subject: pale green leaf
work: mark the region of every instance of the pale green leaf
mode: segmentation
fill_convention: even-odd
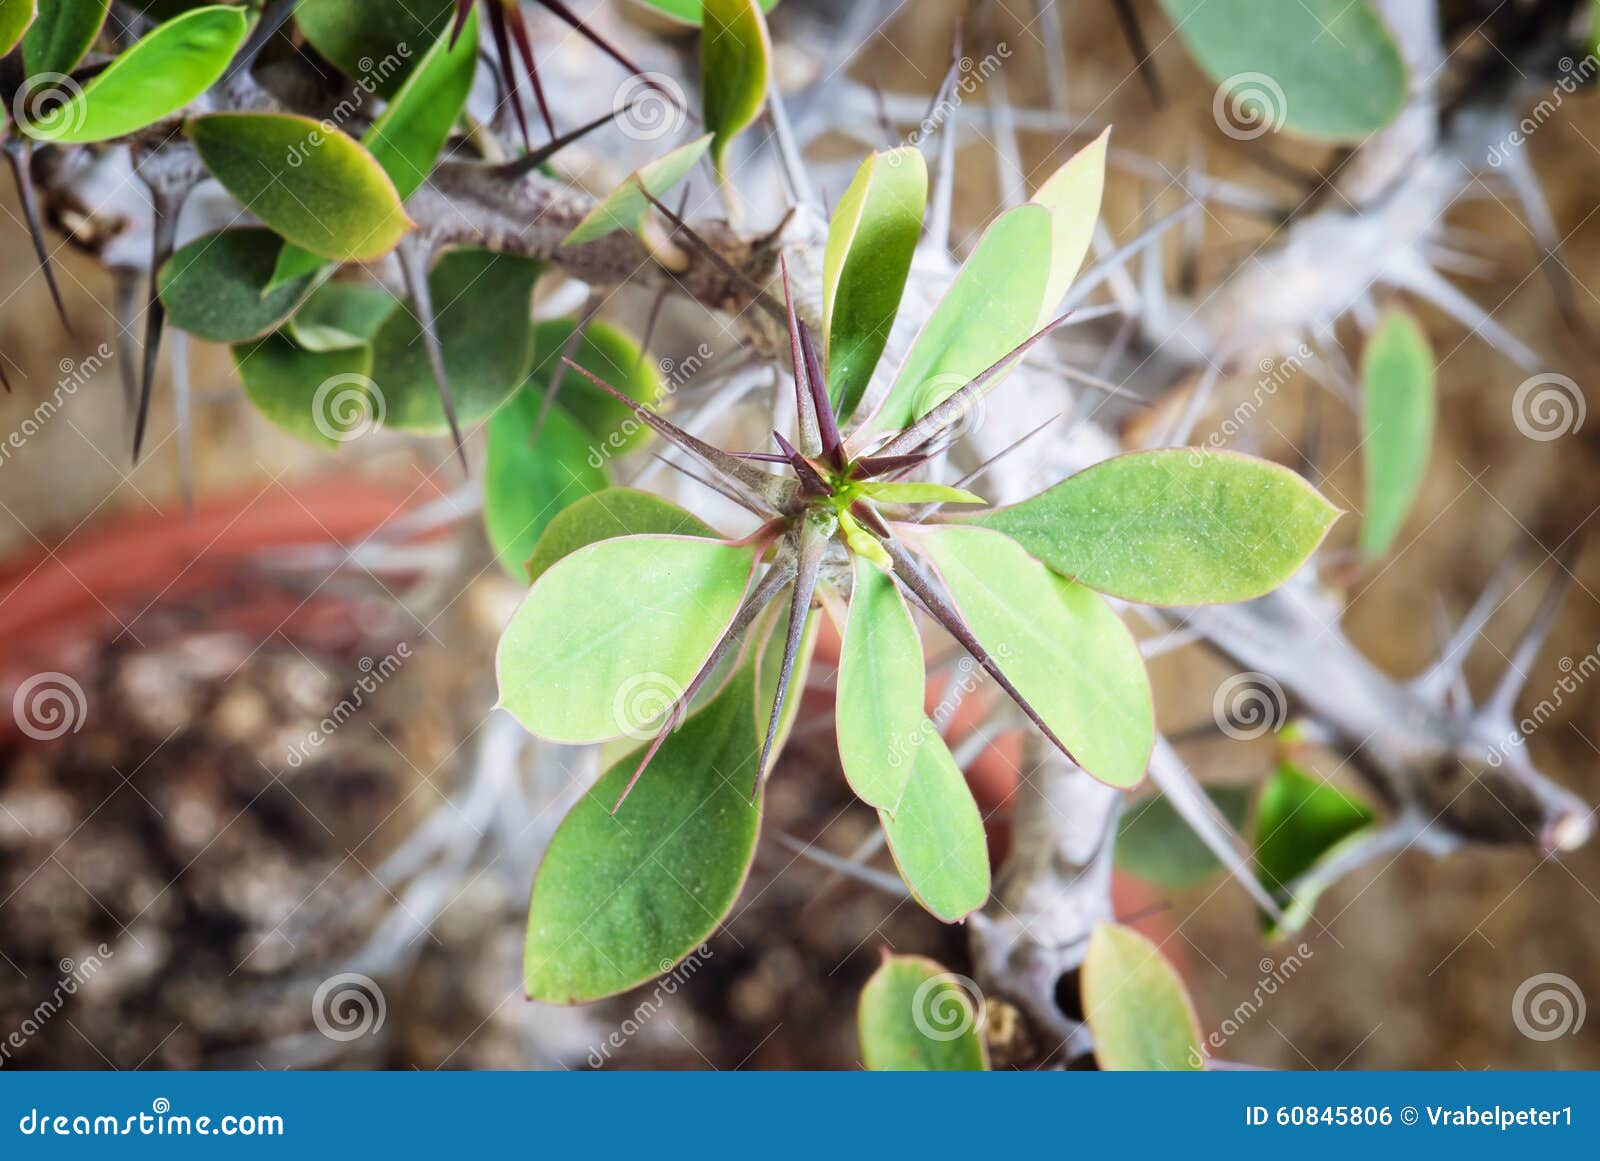
[[[1041,206],[1028,205],[1009,210],[990,225],[917,336],[897,373],[888,396],[869,426],[876,431],[900,429],[928,412],[1033,334],[1043,303],[1050,266],[1052,215]]]
[[[935,917],[947,923],[959,922],[987,902],[990,886],[990,869],[983,820],[963,774],[932,721],[923,719],[912,759],[912,769],[893,816],[881,809],[879,815],[894,861],[916,900]]]
[[[524,566],[550,521],[566,507],[608,485],[606,471],[591,459],[592,445],[588,432],[559,406],[551,406],[541,419],[542,399],[524,390],[495,413],[487,425],[487,448],[484,475],[484,518],[490,541],[506,571],[516,577],[525,575]]]
[[[458,423],[468,425],[488,417],[522,386],[532,355],[531,296],[543,264],[534,259],[477,249],[456,249],[442,255],[429,275],[431,297]],[[400,303],[373,337],[373,378],[386,403],[386,426],[428,433],[441,433],[449,429],[418,321],[408,301]]]
[[[1108,128],[1064,163],[1037,190],[1030,200],[1050,210],[1052,223],[1050,272],[1038,321],[1041,326],[1050,321],[1076,275],[1090,246],[1099,215],[1104,183],[1107,147],[1110,129]]]
[[[863,1065],[873,1071],[980,1071],[988,1068],[977,998],[970,988],[970,981],[950,973],[930,959],[914,956],[886,956],[861,993],[858,1009],[858,1029]]]
[[[1099,594],[1049,572],[1008,537],[979,528],[948,527],[927,533],[924,544],[970,629],[1079,765],[1097,779],[1115,786],[1130,787],[1142,780],[1154,743],[1152,696],[1139,649],[1125,625]]]
[[[312,292],[313,279],[302,277],[269,292],[267,288],[281,242],[270,230],[253,227],[227,230],[199,237],[177,251],[158,273],[157,288],[172,324],[197,337],[218,342],[242,342],[258,338],[278,328]]]
[[[515,614],[500,642],[497,664],[502,703],[532,733],[551,740],[577,744],[602,741],[645,729],[633,710],[638,691],[670,692],[685,689],[735,616],[755,561],[755,549],[685,536],[637,535],[599,542],[568,555],[541,576]]]
[[[1252,600],[1283,583],[1303,565],[1341,513],[1298,475],[1279,465],[1237,453],[1204,449],[1168,449],[1116,456],[1087,469],[1027,501],[975,517],[976,522],[1005,533],[1054,570],[1102,592],[1140,603],[1175,606]]]
[[[946,485],[922,482],[867,481],[856,486],[861,495],[882,503],[893,504],[950,503],[985,505],[987,500],[972,492]]]
[[[1423,331],[1412,315],[1395,310],[1385,316],[1367,343],[1362,362],[1362,453],[1366,486],[1365,505],[1360,533],[1360,547],[1368,557],[1380,556],[1389,550],[1399,532],[1421,486],[1432,443],[1436,414],[1434,354]]]
[[[883,545],[846,510],[841,510],[838,515],[840,533],[851,551],[885,570],[892,569],[892,559]]]
[[[339,262],[372,260],[387,254],[412,227],[390,178],[362,146],[338,130],[330,131],[313,119],[291,115],[259,113],[224,113],[190,120],[186,130],[212,175],[262,221],[286,239],[322,257]]]
[[[51,108],[43,117],[22,127],[32,138],[57,143],[91,143],[127,135],[180,111],[218,81],[247,34],[252,21],[242,9],[218,5],[195,9],[163,23],[139,39],[67,101]]]
[[[1198,1022],[1187,991],[1180,977],[1153,942],[1131,928],[1103,922],[1094,929],[1081,971],[1083,1009],[1092,1036],[1097,1064],[1105,1071],[1201,1071],[1206,1067]]]
[[[701,25],[703,10],[702,0],[640,0],[640,2],[682,23],[692,25]],[[779,0],[760,0],[762,11],[769,12],[778,5]]]
[[[1408,73],[1398,46],[1368,0],[1303,0],[1275,5],[1266,19],[1259,0],[1160,0],[1183,42],[1218,87],[1212,111],[1226,134],[1249,141],[1277,128],[1318,140],[1358,142],[1391,122],[1406,102]]]
[[[924,665],[921,644],[915,624],[893,578],[858,555],[854,563],[854,581],[838,667],[836,725],[839,752],[845,775],[858,797],[874,807],[895,813],[909,780],[924,730]]]
[[[707,134],[673,150],[637,170],[606,197],[596,204],[563,241],[562,246],[574,246],[594,241],[616,231],[637,229],[650,205],[643,191],[658,199],[684,179],[712,142],[712,135]]]
[[[105,20],[111,0],[48,0],[23,38],[24,60],[29,76],[69,74],[82,61],[92,46]],[[13,0],[4,7],[20,7]]]
[[[757,0],[702,0],[702,98],[705,124],[712,133],[711,157],[719,176],[723,174],[727,150],[732,140],[755,121],[765,103],[772,48],[764,16]]]
[[[870,155],[862,164],[832,214],[824,258],[823,319],[829,397],[840,420],[848,420],[864,395],[892,329],[920,234],[927,193],[927,167],[919,149],[909,146]]]
[[[552,1003],[578,1003],[613,995],[670,970],[712,934],[735,902],[753,857],[759,826],[759,808],[748,799],[761,742],[754,727],[752,674],[747,664],[719,695],[665,740],[648,769],[615,815],[610,812],[639,761],[637,753],[622,757],[561,821],[533,883],[524,966],[529,998]]]
[[[582,497],[556,514],[545,528],[525,566],[529,582],[536,581],[557,562],[578,549],[600,541],[630,535],[652,533],[717,539],[719,534],[690,513],[652,494],[628,488],[612,487]]]

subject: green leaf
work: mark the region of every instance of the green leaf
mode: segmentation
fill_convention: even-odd
[[[1028,205],[1009,210],[990,225],[932,313],[902,363],[883,406],[870,424],[877,431],[900,429],[932,409],[1033,334],[1042,308],[1050,265],[1052,216],[1044,207]]]
[[[1404,104],[1408,86],[1407,71],[1400,51],[1382,20],[1366,0],[1304,0],[1274,7],[1271,19],[1263,19],[1258,0],[1160,0],[1181,39],[1211,79],[1220,85],[1212,110],[1224,132],[1238,139],[1250,140],[1278,127],[1317,140],[1356,142],[1392,122]]]
[[[591,321],[571,353],[566,350],[576,324],[571,318],[544,321],[535,326],[533,363],[524,390],[543,395],[566,357],[638,402],[652,407],[660,401],[663,388],[655,362],[644,356],[635,342],[621,330],[599,320]],[[650,438],[650,430],[637,419],[633,410],[569,369],[561,378],[557,399],[592,435],[605,459],[622,454]]]
[[[1220,863],[1164,795],[1156,795],[1128,805],[1120,821],[1115,850],[1116,869],[1135,875],[1158,887],[1175,891],[1199,885],[1223,868]],[[1206,787],[1206,794],[1237,831],[1243,828],[1249,808],[1250,789],[1238,786]]]
[[[328,448],[357,438],[373,429],[381,418],[381,402],[373,393],[369,377],[370,352],[365,346],[320,353],[301,349],[280,331],[254,343],[232,348],[238,374],[252,403],[274,424],[293,435]]]
[[[743,596],[755,562],[755,549],[687,536],[637,535],[596,543],[570,554],[542,575],[514,615],[499,645],[497,665],[502,703],[530,732],[553,741],[581,744],[642,732],[649,723],[631,712],[634,695],[642,688],[682,692],[731,622]]]
[[[386,291],[372,286],[333,282],[319,286],[289,320],[288,330],[298,344],[307,351],[324,352],[366,345],[371,341],[381,325],[396,309],[396,299]]]
[[[562,247],[579,245],[596,240],[618,230],[636,230],[650,207],[643,191],[658,199],[683,180],[711,143],[713,135],[707,134],[673,150],[635,171],[585,216],[562,243]]]
[[[761,743],[754,727],[752,674],[747,664],[720,694],[665,740],[650,766],[615,816],[610,811],[638,763],[638,754],[623,756],[572,810],[557,829],[534,881],[524,963],[528,997],[550,1003],[586,1002],[621,992],[667,971],[692,952],[715,930],[736,900],[754,854],[760,811],[748,798]]]
[[[534,259],[476,249],[458,249],[443,254],[429,275],[431,297],[458,420],[463,426],[483,420],[516,392],[523,382],[532,354],[531,296],[543,264]],[[408,301],[403,303],[385,321],[373,339],[373,377],[386,402],[386,426],[429,433],[449,430],[417,320]]]
[[[859,556],[854,561],[854,582],[839,660],[836,720],[839,753],[846,777],[857,796],[870,805],[895,813],[910,777],[924,729],[924,664],[921,643],[912,616],[892,577]]]
[[[0,55],[9,53],[23,37],[35,18],[36,11],[35,0],[0,0]]]
[[[1435,359],[1425,334],[1412,315],[1396,310],[1386,315],[1367,343],[1362,362],[1362,450],[1366,487],[1366,506],[1360,531],[1360,548],[1369,557],[1381,556],[1392,546],[1417,495],[1429,457],[1435,422]]]
[[[338,262],[367,261],[384,256],[412,226],[391,179],[364,148],[339,130],[328,131],[317,121],[301,116],[260,113],[223,113],[190,120],[186,130],[212,175],[253,213],[284,238],[324,258]]]
[[[1081,972],[1083,1006],[1100,1068],[1106,1071],[1202,1071],[1206,1065],[1197,1018],[1183,981],[1151,941],[1131,928],[1103,922],[1093,930]]]
[[[254,227],[228,230],[201,236],[177,251],[158,273],[157,288],[172,324],[199,338],[219,342],[243,342],[260,337],[278,328],[312,292],[313,279],[301,277],[270,292],[266,290],[281,243],[271,231]]]
[[[91,143],[131,134],[181,110],[211,87],[221,76],[248,33],[251,21],[241,8],[210,6],[190,11],[156,27],[123,52],[70,99],[22,128],[34,139],[59,143]]]
[[[302,0],[295,12],[296,23],[311,45],[355,82],[359,92],[375,92],[386,99],[397,92],[415,67],[420,46],[435,44],[450,27],[455,8],[455,0]]]
[[[551,520],[564,508],[608,485],[607,473],[591,459],[592,446],[588,432],[559,406],[551,407],[540,422],[542,399],[524,392],[496,412],[487,425],[487,447],[484,480],[484,518],[490,541],[508,574],[524,576],[524,566]]]
[[[871,1071],[980,1071],[988,1068],[975,998],[966,979],[949,973],[933,960],[914,956],[887,956],[863,989],[858,1006],[858,1028],[863,1065]]]
[[[535,582],[555,563],[588,544],[624,536],[650,533],[718,539],[719,534],[690,513],[654,495],[629,488],[613,487],[582,497],[559,512],[546,526],[525,566],[529,582]]]
[[[923,719],[915,747],[911,773],[893,816],[881,809],[878,814],[899,872],[919,903],[934,916],[947,923],[959,922],[987,902],[990,888],[990,872],[984,823],[964,776],[932,721]]]
[[[1234,602],[1256,598],[1288,580],[1313,553],[1341,512],[1288,468],[1237,453],[1206,449],[1168,449],[1115,456],[1087,469],[1027,501],[975,517],[977,523],[1005,533],[1054,570],[1105,593],[1140,603],[1173,606]]]
[[[1097,593],[1052,574],[1008,538],[979,528],[948,527],[927,533],[923,550],[937,567],[967,624],[1001,669],[1087,773],[1110,785],[1129,788],[1142,780],[1155,741],[1151,693],[1139,648],[1121,619]]]
[[[988,501],[972,492],[950,486],[923,482],[891,482],[867,481],[856,486],[861,495],[882,503],[894,504],[951,503],[985,505]]]
[[[1038,188],[1031,201],[1050,210],[1052,225],[1050,272],[1038,321],[1041,326],[1050,321],[1087,254],[1099,216],[1104,184],[1107,146],[1110,131],[1108,127],[1092,142],[1067,161]]]
[[[110,0],[51,0],[38,15],[23,38],[24,60],[30,77],[45,74],[68,75],[84,58],[92,46],[103,24],[110,5]],[[9,0],[5,8],[23,6]]]
[[[423,185],[465,106],[474,78],[478,40],[477,14],[473,9],[453,49],[449,46],[449,28],[440,31],[438,38],[377,118],[360,140],[393,183],[402,202]],[[288,244],[279,260],[274,282],[314,271],[323,264],[317,255]]]
[[[1258,877],[1265,888],[1285,904],[1285,932],[1299,929],[1308,918],[1317,898],[1314,892],[1291,896],[1289,892],[1295,881],[1338,851],[1342,844],[1367,830],[1376,821],[1373,810],[1330,783],[1304,773],[1291,763],[1283,762],[1261,790],[1256,812],[1254,840]]]
[[[701,25],[703,10],[702,0],[641,0],[641,2],[682,23],[693,25]],[[760,0],[761,7],[764,12],[769,12],[778,5],[779,0]]]
[[[836,207],[830,224],[824,259],[823,316],[829,396],[837,416],[846,421],[860,403],[878,363],[896,317],[922,225],[927,189],[926,165],[920,150],[909,146],[871,155],[864,161]]]
[[[702,98],[705,124],[712,133],[711,157],[719,178],[723,177],[727,150],[733,139],[755,121],[765,103],[772,48],[764,16],[757,0],[702,0]]]

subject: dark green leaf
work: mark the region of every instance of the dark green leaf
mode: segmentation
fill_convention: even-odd
[[[764,17],[757,0],[702,0],[702,95],[705,125],[714,133],[710,156],[719,175],[723,176],[727,150],[733,139],[755,121],[765,103],[772,46]]]
[[[574,349],[566,350],[576,323],[568,318],[539,322],[534,331],[534,356],[526,390],[543,396],[566,357],[631,398],[650,407],[661,400],[662,384],[654,361],[642,355],[636,343],[622,331],[602,321],[591,321]],[[557,399],[592,435],[605,458],[618,456],[649,438],[650,433],[631,408],[569,369],[562,375]]]
[[[685,24],[701,25],[703,12],[702,0],[641,0],[641,2]],[[778,5],[779,0],[760,0],[763,11],[769,12]]]
[[[748,795],[760,749],[754,725],[752,673],[747,664],[717,697],[666,739],[647,771],[615,816],[610,811],[638,762],[636,753],[621,758],[571,811],[555,833],[536,878],[530,907],[525,966],[526,993],[533,999],[555,1003],[585,1002],[621,992],[667,971],[691,953],[715,930],[736,900],[754,854],[760,814]]]
[[[454,0],[301,0],[294,15],[300,30],[320,54],[332,62],[362,89],[388,98],[400,89],[426,46],[432,45],[449,29],[455,9]]]
[[[385,290],[372,286],[330,281],[318,287],[295,313],[288,323],[289,332],[298,344],[308,351],[321,352],[366,345],[372,340],[381,325],[396,309],[396,300]]]
[[[271,231],[260,228],[240,228],[204,235],[178,250],[158,274],[158,291],[174,326],[198,337],[216,342],[242,342],[260,337],[279,327],[312,292],[313,278],[298,278],[270,292],[266,291],[281,243]]]
[[[92,46],[103,24],[110,5],[110,0],[49,0],[23,38],[24,60],[30,77],[45,74],[68,75],[82,60]]]
[[[1313,894],[1289,895],[1294,882],[1336,851],[1341,844],[1368,829],[1375,821],[1373,810],[1330,783],[1302,772],[1292,764],[1284,761],[1260,791],[1254,831],[1258,877],[1267,890],[1285,903],[1286,930],[1297,930],[1309,916],[1317,897]]]
[[[370,368],[370,353],[365,346],[321,353],[302,350],[280,331],[252,344],[233,347],[235,365],[248,397],[269,420],[290,434],[329,448],[367,434],[381,419],[381,400],[375,397],[367,373]]]
[[[540,400],[524,392],[496,412],[487,425],[487,457],[484,478],[485,503],[484,514],[489,538],[502,564],[512,576],[522,577],[525,563],[551,520],[564,508],[608,486],[606,471],[591,458],[592,446],[588,432],[559,406],[551,407],[540,422]]]

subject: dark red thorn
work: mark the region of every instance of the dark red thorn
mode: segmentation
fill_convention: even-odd
[[[589,27],[561,0],[536,0],[540,5],[566,23],[591,43],[616,62],[641,78],[646,86],[665,95],[674,105],[678,104],[676,96],[663,86],[654,80],[637,65],[614,46]]]
[[[684,691],[668,710],[660,730],[650,743],[636,768],[611,809],[612,815],[616,814],[669,735],[679,728],[693,699],[730,650],[739,643],[750,626],[782,588],[794,576],[795,568],[792,560],[773,564],[755,588],[749,591],[730,625]]]
[[[494,167],[495,175],[510,178],[519,178],[531,172],[563,149],[612,121],[623,112],[632,109],[631,105],[607,113],[574,130],[562,135],[514,160]]]
[[[456,11],[449,43],[449,48],[453,49],[463,30],[471,10],[474,0],[456,0]]]
[[[802,319],[799,323],[799,337],[807,371],[807,378],[820,430],[822,453],[836,469],[841,469],[846,461],[843,449],[843,440],[838,427],[814,342],[807,325]]]
[[[820,566],[829,538],[817,524],[807,521],[800,526],[790,613],[781,665],[768,724],[750,798],[752,804],[756,801],[766,774],[773,746],[778,730],[816,588]]]
[[[867,456],[855,461],[855,477],[859,479],[868,479],[900,472],[918,467],[933,457],[926,453],[909,454],[888,456]]]
[[[757,452],[729,452],[729,454],[739,459],[771,463],[789,464],[790,460],[787,456],[775,453]]]
[[[527,125],[506,26],[505,10],[499,0],[486,0],[490,25],[507,99],[511,105],[523,139],[525,148],[531,149],[531,137]]]
[[[557,133],[546,99],[537,67],[536,60],[523,16],[517,0],[505,0],[506,21],[514,43],[520,55],[534,90],[536,101],[550,137],[555,138]]]
[[[726,276],[743,287],[750,296],[752,303],[760,308],[781,325],[786,325],[786,314],[770,300],[764,289],[756,284],[749,276],[734,266],[691,227],[679,214],[675,213],[641,185],[640,191],[649,203],[665,216],[678,232],[688,239],[693,248],[707,258]]]
[[[165,309],[158,292],[158,274],[175,250],[178,219],[191,185],[176,190],[160,187],[152,189],[153,225],[152,258],[146,314],[140,394],[135,420],[132,460],[136,464],[141,453],[148,420],[149,409],[165,319]]]
[[[801,326],[794,303],[787,267],[786,257],[780,252],[780,270],[786,308],[786,317],[790,340],[792,369],[796,395],[797,421],[801,445],[809,454],[820,454],[823,446],[814,394],[809,388],[807,381],[809,372],[802,345]]]
[[[803,491],[814,496],[825,496],[830,494],[832,490],[813,464],[805,457],[779,432],[773,431],[773,436],[799,479]]]

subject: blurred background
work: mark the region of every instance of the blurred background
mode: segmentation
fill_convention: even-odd
[[[13,389],[0,404],[0,536],[0,693],[6,706],[48,706],[61,717],[0,713],[0,1041],[16,1030],[4,1067],[856,1068],[855,998],[885,947],[969,970],[966,938],[913,906],[795,855],[783,835],[849,853],[876,827],[842,780],[832,742],[827,642],[811,674],[805,710],[770,788],[765,835],[744,898],[692,967],[612,1001],[570,1011],[527,1003],[519,986],[524,910],[538,856],[563,811],[598,773],[595,755],[536,744],[494,706],[493,646],[521,590],[496,564],[447,441],[379,431],[331,452],[299,443],[264,420],[240,392],[226,348],[171,345],[159,382],[185,357],[193,390],[193,507],[186,509],[170,389],[160,385],[146,453],[130,466],[115,281],[89,244],[47,234],[73,331],[56,324],[15,200],[7,198],[0,254],[0,356]],[[1600,999],[1600,843],[1556,859],[1512,847],[1383,858],[1333,887],[1301,937],[1266,944],[1247,896],[1224,878],[1178,891],[1119,875],[1117,903],[1181,967],[1208,1033],[1231,1023],[1223,1056],[1283,1068],[1600,1068],[1600,1016],[1548,1041],[1520,1032],[1512,1002],[1524,980],[1557,972]],[[1236,140],[1213,117],[1215,88],[1181,47],[1156,3],[1131,3],[1149,58],[1143,75],[1119,5],[1103,0],[873,4],[785,0],[771,16],[781,79],[797,117],[842,77],[918,104],[932,98],[962,22],[969,56],[1004,52],[1002,67],[963,96],[955,212],[959,237],[981,228],[1016,182],[1029,189],[1102,126],[1114,126],[1104,222],[1122,240],[1183,199],[1177,175],[1202,152],[1207,174],[1286,201],[1329,150]],[[1558,439],[1529,439],[1512,420],[1511,395],[1528,375],[1445,316],[1419,306],[1439,358],[1439,433],[1420,500],[1397,553],[1353,587],[1345,628],[1378,667],[1399,678],[1420,671],[1435,652],[1434,603],[1460,616],[1503,561],[1525,559],[1467,672],[1477,689],[1490,683],[1541,591],[1531,575],[1600,508],[1598,424],[1580,423]],[[1595,349],[1561,309],[1547,267],[1559,264],[1581,315],[1600,323],[1600,117],[1588,92],[1555,108],[1526,143],[1561,241],[1550,256],[1492,180],[1451,208],[1448,225],[1476,261],[1462,287],[1553,369],[1589,388]],[[1568,695],[1528,744],[1541,769],[1592,804],[1600,799],[1600,682]],[[1591,548],[1571,565],[1576,581],[1526,687],[1536,701],[1600,644],[1600,554]],[[1207,208],[1190,259],[1171,249],[1168,275],[1207,285],[1270,242],[1275,225],[1225,207]],[[1159,720],[1172,733],[1208,719],[1227,666],[1195,646],[1152,661]],[[568,124],[604,109],[593,51],[530,6],[536,44]],[[641,58],[694,89],[695,41],[624,4],[584,4]],[[1297,373],[1272,394],[1236,445],[1293,463],[1316,382]],[[1329,497],[1354,512],[1362,499],[1356,414],[1331,401],[1320,408]],[[1208,782],[1249,783],[1272,770],[1272,744],[1200,737],[1182,751]],[[563,159],[562,174],[603,191],[639,160],[640,143],[606,130]],[[972,769],[1000,855],[1019,747],[1003,738]],[[651,357],[677,360],[728,335],[698,307],[669,303]],[[862,148],[822,134],[808,148],[836,201]],[[1462,54],[1488,51],[1467,4],[1455,5]],[[621,295],[608,316],[638,331],[651,303]],[[1252,999],[1292,954],[1297,966],[1263,1003]],[[754,225],[778,216],[758,187],[750,193]],[[555,313],[560,287],[540,285],[535,310]],[[995,116],[1017,123],[1013,151]]]

